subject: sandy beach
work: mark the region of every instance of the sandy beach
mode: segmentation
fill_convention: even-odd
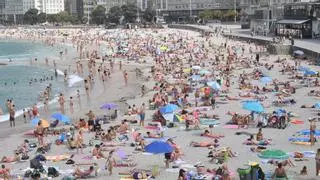
[[[210,37],[202,37],[199,33],[190,31],[170,29],[152,30],[148,29],[126,30],[113,30],[93,29],[88,32],[84,32],[80,38],[76,35],[79,30],[63,30],[70,35],[65,37],[58,33],[53,37],[42,35],[41,40],[50,38],[55,39],[55,44],[77,44],[73,38],[77,37],[82,40],[88,39],[83,48],[90,52],[97,50],[99,58],[108,53],[99,49],[104,46],[110,50],[110,46],[120,46],[114,42],[128,43],[129,51],[143,51],[146,55],[140,55],[136,61],[128,60],[124,57],[114,58],[110,56],[106,59],[115,59],[115,63],[109,79],[103,82],[99,74],[94,76],[94,84],[89,91],[89,96],[85,94],[84,82],[79,82],[81,105],[75,100],[74,111],[71,115],[67,100],[66,103],[66,114],[72,119],[72,123],[77,123],[80,118],[88,119],[85,114],[92,110],[98,116],[108,114],[107,110],[100,109],[101,104],[113,102],[118,105],[119,113],[117,119],[101,126],[106,130],[111,126],[119,124],[128,117],[123,117],[128,111],[128,106],[135,106],[140,107],[142,103],[147,104],[145,126],[152,122],[152,118],[157,109],[149,108],[149,102],[158,91],[154,87],[171,79],[179,80],[173,76],[175,69],[188,68],[197,65],[213,74],[220,72],[218,65],[212,65],[216,54],[220,53],[226,55],[220,58],[222,65],[227,59],[227,48],[222,44],[227,43],[228,47],[234,46],[237,51],[244,47],[245,50],[240,58],[249,61],[254,61],[255,53],[260,53],[260,64],[268,63],[275,66],[268,72],[268,76],[280,82],[290,81],[292,87],[296,87],[296,92],[291,94],[287,99],[294,99],[296,103],[280,107],[288,112],[292,112],[295,116],[290,119],[303,120],[302,124],[293,124],[289,122],[285,129],[269,128],[262,128],[264,138],[272,140],[266,149],[280,149],[287,153],[309,151],[316,152],[319,147],[319,141],[313,146],[308,146],[292,144],[287,140],[300,130],[309,129],[309,118],[317,116],[318,110],[311,108],[300,108],[302,104],[312,105],[320,101],[317,97],[306,95],[311,90],[320,90],[320,87],[304,87],[299,80],[289,79],[290,73],[281,73],[282,63],[276,63],[279,57],[274,55],[269,55],[254,44],[239,42],[224,38],[222,35],[214,35]],[[60,136],[49,135],[45,137],[45,141],[53,143],[51,150],[44,155],[47,156],[70,154],[74,154],[73,160],[77,163],[97,163],[100,170],[92,179],[120,179],[119,173],[134,169],[141,169],[150,170],[159,169],[159,175],[154,179],[177,179],[180,167],[190,171],[196,172],[194,165],[200,163],[207,168],[217,168],[222,165],[209,162],[208,154],[210,150],[206,147],[190,147],[190,141],[210,142],[214,139],[200,136],[207,128],[215,134],[225,135],[219,139],[219,146],[217,150],[223,147],[230,147],[232,152],[236,152],[237,156],[230,158],[224,163],[228,166],[232,179],[239,179],[237,168],[246,168],[249,162],[257,162],[266,174],[273,173],[276,166],[263,162],[256,152],[252,152],[251,147],[242,143],[250,137],[246,135],[236,135],[236,132],[257,133],[259,129],[255,127],[230,129],[224,125],[233,118],[227,112],[236,112],[240,114],[250,114],[250,111],[243,109],[241,101],[255,99],[239,97],[240,93],[248,92],[239,89],[238,81],[240,74],[253,72],[258,66],[251,63],[249,68],[243,67],[241,63],[233,65],[230,75],[230,85],[229,89],[223,83],[221,88],[228,93],[220,93],[216,98],[216,108],[203,112],[210,116],[214,114],[219,117],[219,124],[212,128],[205,125],[200,125],[200,129],[185,131],[185,123],[177,123],[175,128],[165,128],[164,135],[171,138],[179,146],[183,154],[179,163],[170,163],[170,168],[165,168],[164,154],[154,155],[134,150],[130,145],[132,141],[132,128],[145,135],[147,131],[157,132],[134,124],[130,124],[129,141],[125,142],[125,146],[117,146],[136,163],[136,167],[115,167],[111,177],[105,169],[106,160],[88,158],[92,153],[93,147],[84,148],[83,153],[78,153],[74,150],[66,149],[67,145],[54,145],[55,140]],[[26,138],[37,143],[36,137],[22,135],[27,131],[34,129],[29,122],[25,124],[21,116],[16,119],[16,128],[9,128],[9,122],[0,122],[0,156],[13,156],[13,152]],[[31,66],[45,67],[54,70],[53,59],[56,63],[56,69],[62,70],[69,69],[67,74],[75,74],[84,79],[89,72],[87,65],[89,59],[84,58],[79,61],[79,54],[70,54],[61,58],[49,59],[49,66],[44,60],[33,62]],[[293,161],[296,166],[292,167],[285,166],[289,179],[319,179],[315,174],[315,157],[300,161]],[[142,50],[143,44],[162,45],[168,47],[173,53],[177,52],[181,63],[161,65],[156,64],[155,57],[145,49]],[[71,165],[66,165],[65,161],[54,162],[47,161],[42,164],[47,167],[54,166],[61,174],[57,179],[69,174],[75,167]],[[264,112],[272,113],[277,107],[273,106],[273,102],[278,100],[274,92],[262,94],[267,98],[260,103],[264,105]],[[10,168],[10,174],[23,174],[25,169],[29,166],[29,160],[25,162],[5,163],[6,167]],[[192,107],[179,107],[179,110],[190,109],[195,106],[194,90],[204,86],[199,82],[187,82],[187,84],[196,83],[189,94],[188,101]],[[45,112],[40,107],[40,118],[50,119],[50,115],[55,112],[59,112],[59,106],[57,102],[49,106],[49,112]],[[8,38],[36,38],[37,34],[22,37],[20,33],[11,34],[9,30],[4,34]],[[88,144],[95,134],[94,132],[84,132],[84,144]],[[302,66],[308,66],[319,73],[320,67],[311,66],[307,60],[300,60]],[[162,81],[157,80],[157,74],[151,71],[152,65],[162,73]],[[83,63],[85,73],[77,74],[77,62]],[[303,166],[307,166],[308,175],[304,176],[299,175]],[[287,64],[294,64],[293,57],[284,55]],[[123,76],[124,69],[128,72],[128,84],[126,85]],[[161,61],[172,58],[168,53],[163,53]],[[141,88],[143,84],[147,90],[145,95],[141,97]],[[239,100],[226,99],[222,94],[226,94]],[[30,158],[34,157],[37,153],[33,149],[29,154]],[[169,66],[177,66],[168,71],[163,70]],[[260,86],[259,79],[250,81]],[[128,40],[125,35],[116,40],[121,33],[129,36]],[[118,69],[120,59],[122,63],[122,70]],[[190,74],[185,73],[185,79],[190,79]],[[142,73],[140,77],[136,72],[137,68]],[[96,59],[96,64],[102,63],[101,59]],[[218,76],[214,77],[210,76],[209,79],[218,79]],[[68,94],[64,97],[75,96],[75,94]],[[136,54],[132,53],[130,57],[135,58]],[[14,64],[23,64],[23,62],[14,62]],[[109,61],[104,64],[109,68]],[[192,56],[191,64],[188,56]],[[174,164],[179,168],[171,168]],[[182,45],[175,48],[175,44]],[[174,99],[170,95],[169,101]],[[138,115],[133,118],[139,120]],[[179,42],[181,36],[183,43]],[[251,46],[253,53],[249,52]],[[24,63],[30,65],[30,61]],[[109,152],[103,152],[106,156]],[[115,155],[116,159],[121,159]],[[15,175],[13,179],[18,179]]]

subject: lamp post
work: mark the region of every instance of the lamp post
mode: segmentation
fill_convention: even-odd
[[[235,24],[237,22],[237,18],[236,20],[237,16],[236,5],[236,0],[234,0],[234,14],[235,12],[234,20]]]
[[[192,15],[192,0],[190,0],[189,3],[190,17],[191,19]]]

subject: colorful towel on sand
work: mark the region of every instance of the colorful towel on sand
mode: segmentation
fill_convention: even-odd
[[[220,124],[220,121],[219,121],[215,119],[200,119],[200,124],[203,125],[216,125]]]
[[[46,158],[46,160],[50,161],[57,162],[69,159],[70,157],[70,155],[55,155],[53,156],[45,156]]]
[[[300,120],[294,120],[290,121],[290,123],[298,125],[299,124],[304,124],[304,121]]]
[[[167,136],[165,136],[161,138],[144,138],[147,142],[162,141],[164,142],[171,138],[172,139],[178,137],[176,136],[171,137]]]

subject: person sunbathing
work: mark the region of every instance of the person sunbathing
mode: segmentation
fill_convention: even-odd
[[[315,105],[303,105],[299,108],[315,108]]]
[[[251,135],[249,139],[248,139],[242,144],[249,145],[258,145],[263,146],[271,144],[272,143],[268,140],[265,140],[263,139],[255,141],[253,135]]]
[[[146,131],[147,136],[145,137],[150,138],[160,138],[160,136],[159,136],[148,131],[147,133]]]
[[[217,143],[213,141],[212,142],[208,142],[204,141],[205,142],[199,142],[191,141],[190,146],[195,147],[204,147],[217,146]]]
[[[91,175],[92,172],[94,172],[94,167],[92,166],[90,166],[89,169],[85,170],[82,170],[78,167],[76,168],[73,174],[73,176],[75,176],[77,178],[83,178]]]
[[[232,97],[228,95],[226,97],[227,100],[234,101],[240,100],[241,99],[236,97]]]
[[[224,137],[224,135],[220,135],[214,134],[209,132],[209,130],[205,130],[204,133],[203,133],[199,136],[202,136],[212,138],[219,138]]]
[[[3,163],[10,163],[20,161],[20,156],[16,154],[15,156],[11,157],[7,156],[3,156],[0,162]]]
[[[100,146],[101,145],[95,145],[95,147],[92,152],[92,156],[98,159],[105,158],[104,154],[103,154],[101,149]]]
[[[292,159],[289,159],[281,161],[273,160],[269,160],[268,163],[276,166],[279,164],[282,164],[282,166],[287,166],[288,165],[290,167],[295,167],[296,165],[290,160]]]

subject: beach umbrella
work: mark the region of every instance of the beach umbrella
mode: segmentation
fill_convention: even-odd
[[[220,90],[221,88],[220,84],[215,81],[210,81],[212,82],[207,82],[207,85],[211,87],[211,88],[216,90]]]
[[[314,105],[314,106],[316,109],[320,109],[320,102],[319,102]]]
[[[202,70],[201,69],[199,73],[202,75],[205,75],[210,74],[210,71],[203,69]]]
[[[272,78],[268,76],[260,78],[260,82],[261,82],[265,84],[272,82]]]
[[[192,66],[192,69],[199,70],[202,68],[199,66]]]
[[[60,113],[55,113],[51,115],[51,118],[57,120],[58,120],[64,123],[65,124],[70,124],[71,121],[69,117]]]
[[[250,111],[256,112],[260,113],[258,112],[264,112],[264,108],[260,102],[256,101],[244,101],[242,105],[243,105],[242,108]]]
[[[48,121],[44,119],[41,119],[38,117],[35,118],[31,120],[31,125],[35,127],[36,126],[38,125],[39,121],[41,121],[41,126],[44,128],[48,128],[50,125]]]
[[[200,81],[201,80],[201,76],[197,75],[192,75],[191,78],[193,81]]]
[[[304,73],[304,75],[316,75],[319,73],[316,71],[312,70],[308,69],[310,70],[306,70]]]
[[[113,103],[107,103],[103,104],[100,108],[101,109],[106,109],[110,110],[113,109],[117,109],[118,107],[119,106]]]
[[[305,71],[310,70],[310,68],[305,66],[299,66],[298,69],[300,71]]]
[[[173,122],[174,118],[174,113],[169,113],[167,114],[162,114],[163,118],[168,121]]]
[[[145,147],[145,151],[149,153],[158,154],[171,153],[173,151],[173,147],[169,144],[165,142],[159,141],[155,141],[151,143]]]
[[[263,159],[288,159],[289,157],[289,155],[285,152],[281,150],[266,150],[258,154],[259,157]]]
[[[295,52],[294,50],[294,55],[301,56],[305,55],[304,54],[304,52],[300,50],[296,50]]]
[[[303,135],[308,135],[309,137],[310,133],[310,130],[309,130],[305,129],[307,130],[302,130],[297,132],[298,134]],[[315,136],[320,136],[320,130],[315,130],[315,134],[314,132]]]
[[[172,113],[175,111],[179,108],[177,105],[173,104],[168,104],[160,108],[160,110],[161,114],[165,114]]]

